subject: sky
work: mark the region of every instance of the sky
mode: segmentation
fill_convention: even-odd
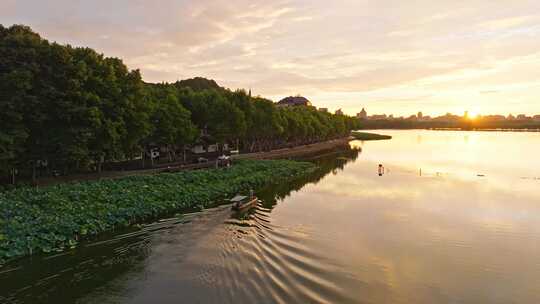
[[[253,93],[277,101],[286,96],[300,94],[311,100],[314,105],[335,110],[339,108],[352,115],[365,107],[369,114],[409,115],[421,110],[425,114],[438,115],[450,112],[461,115],[464,111],[483,114],[540,114],[540,1],[536,0],[388,0],[366,1],[281,0],[277,1],[241,0],[158,0],[154,1],[132,0],[49,0],[0,0],[0,23],[4,25],[21,24],[29,25],[45,38],[59,43],[90,47],[109,56],[121,57],[130,69],[140,69],[144,80],[150,82],[172,81],[199,76],[215,79],[220,85],[233,89],[240,88],[251,89]]]

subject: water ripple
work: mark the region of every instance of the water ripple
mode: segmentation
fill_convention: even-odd
[[[219,261],[209,261],[198,276],[198,283],[213,287],[221,297],[220,302],[271,303],[323,303],[352,302],[346,296],[345,290],[338,285],[335,273],[339,273],[335,266],[325,262],[324,258],[311,250],[304,243],[309,240],[305,235],[294,233],[272,223],[266,209],[259,206],[246,215],[240,215],[241,219],[235,218],[224,220],[229,229],[225,229],[235,237],[231,237],[225,234],[219,247]]]

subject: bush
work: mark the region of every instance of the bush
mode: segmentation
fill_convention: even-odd
[[[385,140],[392,139],[392,137],[388,135],[384,135],[373,133],[363,132],[353,131],[351,134],[355,139],[364,141],[375,140]]]

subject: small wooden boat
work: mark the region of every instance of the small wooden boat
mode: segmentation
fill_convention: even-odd
[[[238,195],[229,200],[233,203],[233,204],[231,208],[232,210],[237,211],[244,211],[256,206],[257,202],[258,202],[258,198],[254,196],[244,196]]]

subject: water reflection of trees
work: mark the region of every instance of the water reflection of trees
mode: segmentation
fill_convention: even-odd
[[[361,152],[361,148],[354,148],[347,145],[339,148],[332,152],[324,155],[305,157],[302,160],[313,162],[318,166],[317,170],[311,174],[301,178],[299,178],[289,182],[276,184],[262,189],[257,192],[258,197],[262,199],[264,208],[272,209],[277,203],[277,202],[286,198],[293,192],[297,191],[309,184],[316,184],[326,176],[329,174],[336,174],[340,171],[342,171],[347,164],[356,160]]]
[[[109,236],[102,237],[105,241],[78,248],[71,252],[65,252],[55,256],[40,256],[28,259],[23,259],[7,266],[0,275],[0,303],[74,303],[86,295],[114,280],[131,272],[138,273],[141,269],[150,252],[150,238],[153,232],[143,231],[125,233],[108,240]]]

